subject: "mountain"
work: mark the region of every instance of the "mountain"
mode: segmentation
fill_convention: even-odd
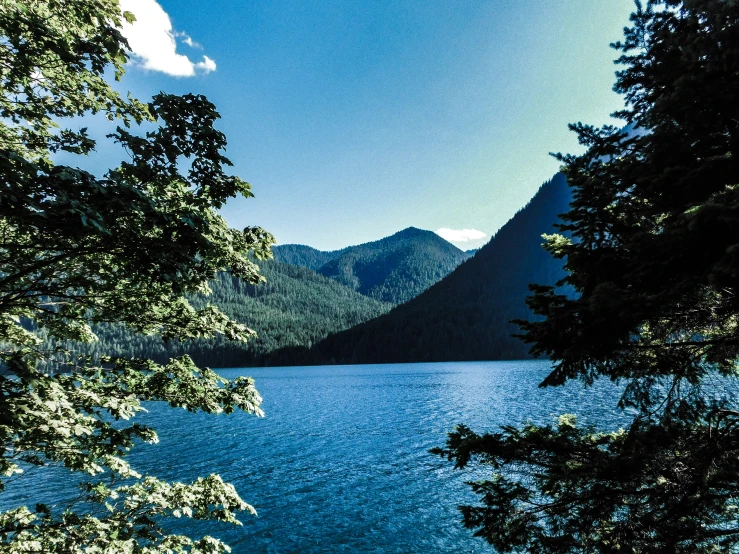
[[[151,358],[161,363],[172,357],[188,353],[198,364],[214,367],[234,367],[269,363],[269,352],[285,348],[309,346],[332,333],[351,327],[388,311],[393,306],[363,295],[309,269],[273,261],[260,262],[260,267],[268,282],[254,286],[224,273],[211,283],[212,296],[191,298],[193,305],[214,304],[231,317],[257,331],[259,337],[246,344],[234,343],[221,338],[166,344],[159,337],[133,334],[120,327],[109,325],[95,325],[94,331],[100,340],[90,345],[73,344],[68,346],[80,352],[96,355],[109,354]]]
[[[90,345],[68,344],[64,346],[76,352],[95,355],[106,354],[150,358],[162,363],[178,355],[188,354],[200,365],[224,367],[272,364],[272,352],[303,351],[331,334],[350,328],[387,312],[396,304],[414,296],[452,271],[467,255],[432,232],[410,228],[384,239],[331,252],[325,252],[303,245],[281,245],[274,248],[275,260],[259,263],[267,283],[252,286],[223,273],[211,284],[212,296],[191,298],[195,306],[212,303],[234,319],[256,330],[260,336],[247,344],[232,343],[220,337],[183,343],[164,343],[159,337],[136,335],[120,327],[104,324],[93,326],[99,341]]]
[[[568,210],[571,194],[564,175],[558,174],[542,186],[532,200],[498,231],[492,240],[446,277],[418,296],[379,317],[328,337],[310,349],[284,351],[275,356],[276,363],[366,363],[509,359],[528,357],[528,346],[510,335],[518,329],[509,321],[513,319],[528,319],[531,315],[525,303],[529,283],[553,284],[563,276],[562,261],[553,259],[541,246],[543,233],[552,233],[558,215]]]
[[[322,252],[303,245],[283,245],[273,248],[275,258],[281,261],[313,268],[319,273],[355,290],[364,295],[381,301],[399,304],[410,300],[447,275],[468,258],[469,254],[462,251],[432,232],[410,227],[383,239],[331,252]]]
[[[334,258],[340,255],[344,250],[330,251],[321,251],[306,245],[297,244],[276,245],[272,249],[275,260],[288,264],[304,267],[317,271],[322,266]]]
[[[557,215],[567,210],[571,193],[562,174],[544,184],[528,205],[518,213],[483,247],[473,252],[463,252],[434,233],[410,227],[384,239],[327,253],[304,245],[282,245],[274,248],[275,260],[259,264],[268,282],[254,287],[223,273],[211,284],[212,296],[192,298],[194,306],[210,302],[232,317],[256,330],[260,337],[245,345],[218,338],[167,344],[157,337],[136,335],[112,325],[97,325],[93,328],[100,340],[92,345],[65,345],[81,353],[97,355],[101,353],[150,358],[162,362],[177,355],[188,354],[199,364],[215,367],[312,363],[368,363],[518,358],[527,356],[527,347],[509,335],[517,329],[508,320],[530,316],[525,304],[528,283],[555,283],[563,274],[560,261],[554,260],[541,248],[541,233],[550,232]]]

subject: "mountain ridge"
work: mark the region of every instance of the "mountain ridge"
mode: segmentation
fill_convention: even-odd
[[[376,300],[398,304],[408,301],[448,274],[470,255],[431,231],[410,226],[387,237],[338,250],[326,252],[304,245],[279,245],[273,248],[275,259],[287,263],[309,267],[317,272]]]
[[[344,363],[409,362],[520,358],[528,356],[525,345],[509,336],[518,329],[508,322],[512,319],[526,319],[530,315],[525,304],[528,283],[552,284],[564,275],[560,261],[552,259],[541,247],[541,233],[550,232],[557,214],[566,211],[571,195],[563,175],[558,175],[542,186],[532,200],[501,228],[487,244],[470,255],[430,231],[410,227],[382,239],[327,253],[301,244],[276,247],[275,260],[260,263],[268,282],[257,286],[249,285],[222,273],[212,284],[213,296],[192,298],[195,305],[212,303],[237,320],[257,330],[261,337],[247,344],[231,343],[221,338],[166,344],[156,337],[134,335],[119,328],[96,326],[101,341],[83,351],[88,354],[104,353],[164,360],[187,353],[199,364],[218,367]],[[395,302],[378,301],[375,297],[390,294]],[[284,263],[291,256],[305,265]],[[330,276],[310,269],[311,264]]]
[[[519,329],[509,321],[516,319],[527,319],[532,316],[525,303],[529,283],[554,284],[565,275],[561,260],[553,259],[542,247],[541,234],[553,232],[557,216],[568,210],[571,194],[564,175],[558,173],[543,185],[527,205],[516,213],[488,242],[447,276],[407,303],[397,306],[387,313],[349,329],[329,336],[308,350],[286,350],[275,355],[275,359],[285,362],[306,364],[452,361],[529,358],[527,345],[510,336]]]

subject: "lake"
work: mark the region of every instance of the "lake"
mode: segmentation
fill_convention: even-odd
[[[503,423],[550,422],[560,413],[575,413],[584,421],[615,429],[623,415],[614,409],[619,390],[605,381],[585,390],[580,382],[554,389],[537,389],[550,367],[549,361],[524,361],[230,369],[220,371],[226,377],[253,376],[264,399],[264,419],[241,413],[225,416],[191,414],[156,403],[146,405],[150,412],[135,419],[157,429],[161,443],[136,447],[129,458],[136,470],[168,479],[186,481],[215,472],[234,484],[243,498],[258,510],[258,518],[243,514],[244,527],[183,521],[182,532],[217,535],[233,546],[234,553],[385,552],[492,552],[491,548],[462,526],[456,505],[476,500],[463,481],[476,478],[474,472],[454,470],[451,464],[427,452],[431,447],[444,445],[447,432],[457,423],[466,423],[476,431],[495,430]],[[61,498],[74,492],[67,473],[55,472],[51,476],[36,472],[17,480],[1,497],[3,506]]]

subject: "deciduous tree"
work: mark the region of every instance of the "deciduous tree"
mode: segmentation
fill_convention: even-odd
[[[273,238],[260,228],[232,230],[216,210],[234,195],[252,196],[249,184],[225,171],[231,162],[223,156],[225,136],[213,126],[220,115],[204,96],[158,94],[148,104],[118,93],[108,80],[121,78],[129,51],[120,30],[123,15],[117,0],[0,0],[0,367],[0,489],[30,466],[60,466],[88,475],[81,494],[85,509],[74,505],[59,511],[54,505],[19,506],[0,514],[0,549],[7,552],[221,552],[228,548],[212,537],[198,539],[165,533],[160,525],[169,517],[184,516],[237,523],[237,511],[251,509],[231,486],[214,474],[190,484],[165,482],[136,472],[125,460],[126,452],[138,442],[157,442],[156,431],[143,425],[126,423],[142,409],[142,401],[158,400],[193,411],[230,412],[238,408],[259,415],[261,400],[250,378],[227,381],[183,356],[163,366],[147,360],[77,358],[62,348],[45,348],[40,333],[62,341],[95,341],[90,325],[107,322],[122,324],[132,330],[178,340],[221,334],[233,340],[248,340],[255,332],[208,305],[194,309],[184,295],[208,292],[208,284],[223,269],[253,284],[261,280],[255,259],[268,257]],[[101,176],[54,162],[58,154],[95,156],[95,140],[75,126],[80,116],[103,115],[120,125],[106,138],[123,147],[130,157]]]

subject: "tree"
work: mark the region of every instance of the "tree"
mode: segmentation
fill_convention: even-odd
[[[164,533],[161,522],[180,516],[238,523],[237,511],[253,509],[215,474],[190,484],[164,482],[151,476],[141,477],[125,460],[125,453],[138,442],[156,442],[155,430],[139,424],[127,424],[149,399],[196,411],[232,413],[236,408],[260,415],[260,399],[251,379],[227,381],[183,356],[163,365],[138,359],[76,357],[61,347],[45,348],[41,335],[61,341],[95,341],[90,325],[115,322],[141,333],[156,333],[171,341],[219,335],[241,342],[255,335],[254,331],[230,319],[213,306],[191,307],[184,295],[209,292],[208,283],[223,269],[254,284],[262,280],[254,260],[268,257],[273,238],[260,228],[230,229],[216,210],[236,194],[252,196],[249,184],[224,172],[230,161],[222,155],[226,137],[213,127],[219,113],[203,96],[157,94],[149,104],[118,94],[105,77],[123,75],[128,49],[119,29],[123,17],[132,20],[131,13],[122,14],[117,0],[0,0],[0,329],[0,491],[10,478],[20,479],[28,466],[60,465],[90,477],[82,487],[81,503],[61,511],[53,506],[18,507],[0,514],[0,549],[9,552],[220,552],[229,548],[212,537],[197,539]],[[53,161],[55,154],[94,155],[95,142],[84,129],[74,129],[78,116],[101,114],[122,124],[108,137],[123,147],[131,157],[101,177]],[[141,123],[147,131],[135,134],[131,127]]]
[[[532,344],[532,353],[550,356],[555,366],[541,386],[557,386],[575,378],[590,384],[601,377],[617,381],[625,388],[618,407],[634,418],[624,431],[606,432],[578,425],[575,417],[563,415],[555,425],[508,426],[497,432],[479,435],[463,425],[451,432],[446,448],[435,451],[463,466],[477,462],[493,475],[470,485],[480,497],[480,504],[461,507],[465,524],[502,552],[525,551],[541,553],[696,553],[739,552],[739,415],[736,391],[739,354],[739,17],[739,3],[731,0],[650,0],[645,7],[638,3],[623,41],[612,45],[621,52],[615,90],[625,95],[625,109],[616,114],[628,127],[571,125],[587,150],[582,156],[558,155],[575,196],[570,209],[563,217],[562,234],[547,237],[545,246],[555,257],[565,259],[568,276],[559,284],[575,291],[569,295],[554,287],[533,286],[529,304],[540,320],[521,323],[524,340]]]

